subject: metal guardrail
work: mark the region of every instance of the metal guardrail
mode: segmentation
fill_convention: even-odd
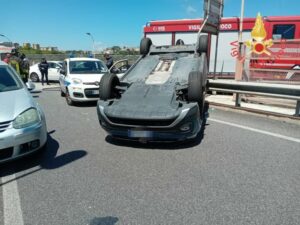
[[[207,85],[208,89],[212,91],[216,91],[228,93],[236,93],[235,102],[235,107],[240,107],[241,99],[240,94],[247,94],[263,96],[277,98],[289,99],[297,101],[295,113],[295,116],[300,116],[300,85],[275,84],[266,83],[250,82],[239,81],[225,80],[213,80],[209,79]]]

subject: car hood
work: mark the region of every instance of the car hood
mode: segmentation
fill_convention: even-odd
[[[23,89],[12,91],[4,92],[0,92],[0,100],[1,104],[0,111],[0,122],[10,121],[15,119],[18,115],[29,108],[34,107],[36,107],[36,104],[31,96],[31,95],[26,89],[22,88]]]
[[[70,77],[68,78],[73,79],[79,79],[83,81],[81,82],[100,82],[101,77],[102,79],[103,74],[75,74],[77,75],[73,74],[68,76]]]
[[[126,92],[122,96],[122,98],[114,102],[112,105],[105,107],[104,112],[108,117],[111,117],[127,119],[134,119],[141,120],[145,119],[150,120],[164,120],[175,119],[180,115],[181,109],[175,95],[174,84],[168,85],[147,85],[143,82],[137,82],[132,84]]]

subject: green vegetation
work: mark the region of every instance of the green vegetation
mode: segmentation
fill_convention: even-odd
[[[27,47],[20,47],[19,50],[20,52],[26,54],[24,55],[29,54],[62,54],[63,52],[58,51],[54,51],[40,50],[34,49],[30,47],[31,48]]]
[[[24,47],[19,47],[19,50],[20,52],[26,54],[24,55],[31,54],[44,54],[42,55],[49,54],[68,54],[81,55],[85,55],[92,54],[87,51],[80,50],[76,50],[58,51],[38,50],[31,47],[26,47],[22,46]],[[122,48],[118,46],[113,46],[113,47],[106,49],[108,50],[114,55],[139,55],[139,51],[138,51],[133,48],[128,48],[124,47]],[[102,54],[101,52],[100,55]]]

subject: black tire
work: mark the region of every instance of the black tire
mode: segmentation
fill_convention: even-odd
[[[117,97],[117,92],[116,94],[115,88],[120,82],[118,77],[114,74],[104,74],[100,81],[99,88],[99,96],[100,100],[105,100],[103,101]]]
[[[61,89],[60,93],[61,97],[65,97],[65,94]]]
[[[191,102],[197,102],[199,107],[201,119],[204,115],[204,111],[205,93],[205,89],[203,85],[203,77],[202,79],[203,74],[201,72],[193,71],[191,73],[190,71],[188,82],[188,100]]]
[[[66,101],[69,106],[73,106],[74,104],[74,102],[70,97],[68,89],[66,89],[66,94],[65,95]]]
[[[151,39],[147,38],[143,38],[140,43],[140,54],[144,56],[148,54],[151,46],[152,44],[152,43]]]
[[[203,53],[207,53],[208,51],[208,35],[200,35],[200,36],[197,42],[196,46],[196,50],[199,54]]]
[[[30,78],[32,82],[39,82],[39,77],[37,73],[34,72],[30,74]]]
[[[207,78],[208,70],[208,62],[207,58],[206,53],[202,53],[200,56],[200,65],[199,70],[202,74],[202,84],[205,89],[206,89]]]

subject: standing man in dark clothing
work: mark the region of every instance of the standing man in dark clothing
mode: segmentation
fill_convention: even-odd
[[[106,65],[108,68],[109,69],[113,66],[114,62],[112,57],[108,51],[104,53],[104,57],[106,60]]]
[[[20,66],[21,70],[21,75],[24,82],[25,83],[29,82],[28,81],[29,73],[29,67],[30,67],[28,59],[27,59],[25,54],[22,53],[20,56],[21,62]]]
[[[50,85],[48,79],[48,68],[49,66],[45,58],[42,58],[41,63],[40,62],[38,66],[42,76],[41,83],[42,81],[42,85],[44,85],[44,78],[46,78],[46,81],[47,85]]]

